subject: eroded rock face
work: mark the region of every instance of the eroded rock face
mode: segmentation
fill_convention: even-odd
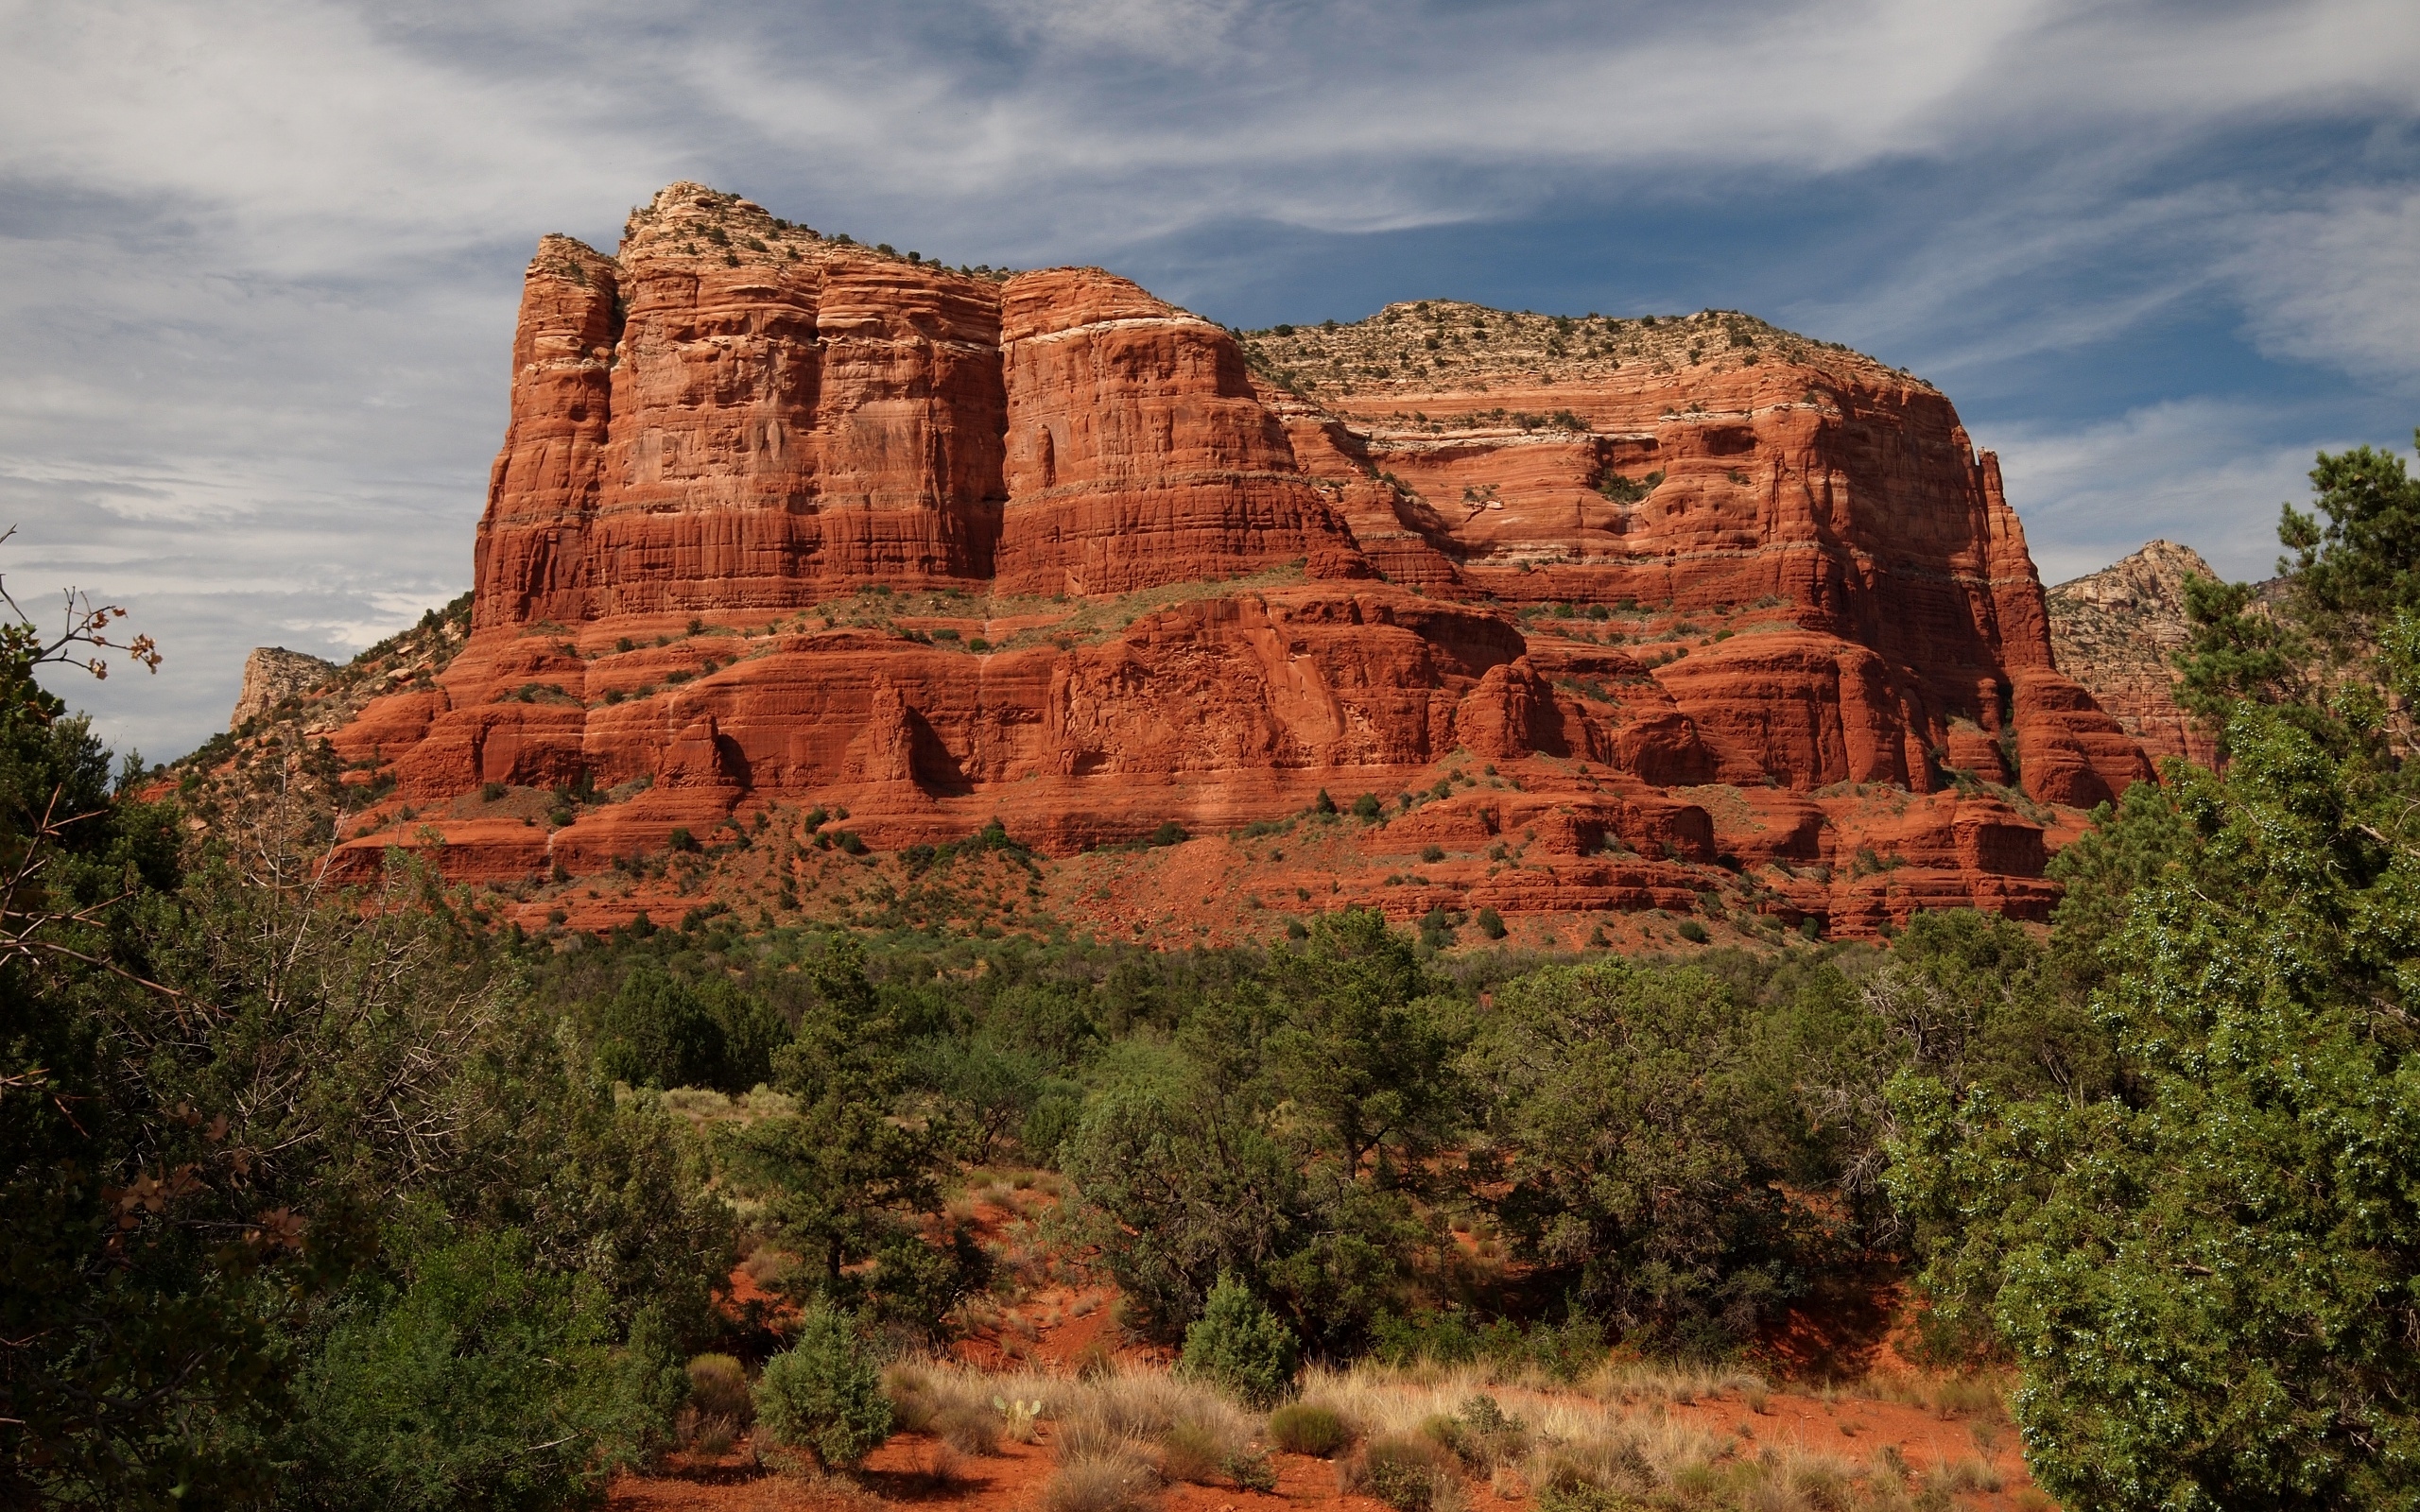
[[[229,730],[235,730],[271,712],[286,698],[305,694],[326,681],[337,670],[335,664],[321,658],[280,647],[257,647],[250,653],[245,665],[242,686],[231,715]]]
[[[2185,610],[2184,583],[2190,576],[2217,579],[2216,572],[2189,547],[2156,539],[2118,563],[2048,590],[2047,599],[2054,658],[2060,669],[2084,686],[2152,758],[2181,757],[2207,766],[2216,759],[2215,742],[2203,723],[2178,707],[2173,692],[2181,677],[2171,661],[2190,641],[2190,626]]]
[[[1941,394],[1875,363],[1760,327],[1706,355],[1687,320],[1524,357],[1518,317],[1496,315],[1489,360],[1449,369],[1409,357],[1383,384],[1352,383],[1351,342],[1418,335],[1424,305],[1339,330],[1324,372],[1297,342],[1288,360],[1095,268],[974,277],[820,238],[734,198],[681,183],[634,215],[614,257],[548,236],[529,266],[515,345],[511,417],[476,543],[474,633],[437,685],[376,701],[334,737],[341,754],[396,779],[392,806],[449,799],[487,783],[624,795],[620,802],[564,802],[544,833],[438,823],[447,869],[481,881],[578,877],[779,806],[847,808],[851,831],[880,848],[957,837],[994,817],[1054,854],[1147,833],[1171,818],[1201,834],[1364,791],[1386,798],[1391,830],[1519,828],[1525,853],[1564,857],[1548,886],[1493,839],[1489,869],[1461,887],[1506,909],[1663,907],[1714,875],[1773,868],[1767,902],[1863,930],[1916,906],[1969,901],[2039,916],[2044,827],[2019,806],[2089,807],[2150,774],[2136,741],[2054,664],[2042,590],[1990,454],[1977,454]],[[1455,822],[1455,790],[1404,803],[1477,763],[1494,798]],[[361,868],[405,835],[381,808],[351,848]]]

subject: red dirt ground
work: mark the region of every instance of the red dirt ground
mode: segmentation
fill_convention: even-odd
[[[1034,1512],[1054,1463],[1046,1423],[1036,1445],[1003,1442],[996,1457],[957,1456],[953,1482],[939,1485],[930,1473],[939,1441],[924,1434],[896,1434],[850,1479],[816,1483],[756,1466],[746,1440],[716,1461],[675,1453],[651,1475],[622,1475],[611,1487],[608,1505],[618,1512],[784,1512],[809,1508],[870,1512],[884,1506],[948,1508],[948,1512]],[[1795,1446],[1854,1459],[1869,1459],[1885,1445],[1894,1446],[1919,1474],[1943,1461],[1983,1457],[1966,1424],[1909,1404],[1848,1398],[1826,1403],[1818,1398],[1775,1394],[1757,1414],[1735,1394],[1668,1409],[1676,1422],[1742,1436],[1752,1445]],[[1381,1503],[1340,1491],[1335,1466],[1327,1461],[1280,1453],[1271,1456],[1280,1477],[1275,1494],[1180,1484],[1166,1487],[1159,1500],[1166,1512],[1388,1512]],[[1958,1505],[1975,1512],[2004,1512],[2047,1502],[2024,1500],[2031,1487],[2012,1433],[2003,1432],[1990,1459],[2007,1483],[1999,1494],[1962,1494]],[[1529,1497],[1499,1503],[1482,1487],[1474,1489],[1475,1506],[1530,1512]]]

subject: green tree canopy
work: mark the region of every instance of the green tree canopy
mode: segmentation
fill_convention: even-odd
[[[2229,674],[2201,646],[2204,707],[2224,712],[2228,763],[2222,774],[2172,765],[2167,792],[2137,788],[2060,863],[2069,890],[2054,919],[2053,958],[2114,1051],[2106,1082],[1963,1077],[1920,1060],[1891,1087],[1902,1131],[1890,1181],[1927,1260],[1923,1281],[1948,1321],[1996,1335],[2023,1372],[2014,1406],[2035,1478],[2068,1504],[2132,1510],[2410,1506],[2420,1481],[2420,1065],[2410,995],[2420,983],[2420,850],[2405,764],[2387,735],[2382,685],[2420,694],[2393,647],[2416,637],[2411,598],[2420,522],[2399,460],[2365,451],[2322,460],[2313,475],[2328,527],[2289,509],[2282,536],[2298,553],[2273,646],[2306,632],[2351,659],[2325,699],[2295,678]]]

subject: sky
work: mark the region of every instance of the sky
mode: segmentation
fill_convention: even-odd
[[[1441,296],[1577,316],[1739,309],[1906,367],[1941,386],[2003,472],[2046,582],[2098,569],[2157,535],[2187,542],[2234,577],[2270,572],[2279,504],[2306,498],[2312,454],[2363,442],[2410,451],[2420,416],[2420,14],[2408,0],[2097,4],[2036,0],[1778,0],[1774,3],[1073,0],[451,5],[289,0],[0,0],[0,523],[5,587],[45,626],[70,585],[123,606],[166,652],[158,675],[55,682],[118,748],[172,758],[223,727],[249,647],[271,643],[340,659],[469,587],[473,533],[506,417],[509,348],[522,269],[539,234],[562,231],[610,251],[625,213],[674,179],[704,180],[807,225],[963,264],[1099,264],[1236,327],[1363,317],[1390,301]]]

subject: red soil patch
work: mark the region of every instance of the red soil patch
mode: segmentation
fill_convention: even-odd
[[[862,1503],[846,1486],[827,1486],[781,1475],[758,1467],[744,1439],[735,1450],[716,1459],[676,1452],[646,1475],[625,1473],[615,1478],[608,1491],[608,1506],[625,1512],[796,1512],[800,1509],[845,1507]]]
[[[729,1279],[729,1291],[723,1305],[725,1314],[737,1322],[777,1326],[784,1318],[797,1315],[796,1305],[766,1289],[743,1264],[734,1268]]]
[[[1112,1342],[1102,1353],[1119,1360],[1149,1360],[1164,1356],[1166,1351],[1126,1341],[1114,1320],[1116,1288],[1103,1283],[1046,1286],[1004,1314],[1000,1322],[968,1334],[952,1345],[954,1357],[979,1368],[996,1370],[1028,1367],[1048,1371],[1072,1372],[1081,1367],[1104,1338]]]
[[[1828,1403],[1817,1398],[1775,1394],[1757,1414],[1740,1399],[1729,1396],[1670,1406],[1672,1419],[1711,1431],[1727,1432],[1750,1440],[1749,1453],[1767,1444],[1869,1461],[1886,1446],[1894,1448],[1919,1474],[1943,1464],[1967,1460],[1985,1460],[1998,1471],[2006,1484],[1999,1494],[1967,1493],[1959,1504],[1979,1508],[2013,1507],[2031,1485],[2014,1429],[2001,1426],[1992,1453],[1984,1454],[1966,1418],[1949,1418],[1918,1406],[1866,1398],[1843,1398]]]
[[[1876,1375],[1912,1375],[1917,1373],[1906,1351],[1915,1343],[1915,1319],[1905,1285],[1887,1269],[1837,1282],[1824,1295],[1808,1297],[1788,1310],[1759,1342],[1758,1351],[1767,1375],[1792,1382],[1857,1382]]]

